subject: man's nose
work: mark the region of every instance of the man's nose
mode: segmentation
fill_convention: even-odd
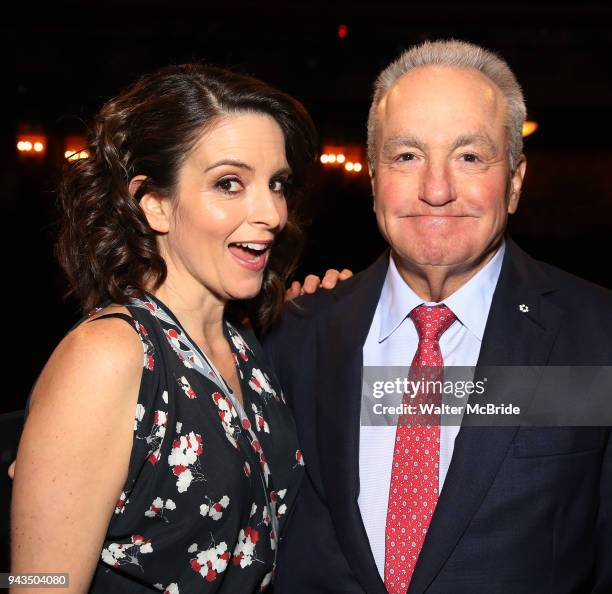
[[[446,163],[437,163],[429,162],[425,169],[422,181],[419,198],[425,202],[433,206],[442,206],[455,200],[455,193],[453,185],[453,181],[448,167]]]

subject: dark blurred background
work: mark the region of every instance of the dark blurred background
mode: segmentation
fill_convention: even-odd
[[[525,139],[529,165],[521,205],[510,226],[514,238],[531,254],[602,285],[612,287],[612,270],[608,262],[612,245],[612,8],[605,2],[524,1],[504,2],[284,2],[209,3],[108,0],[96,3],[51,2],[43,8],[33,3],[19,3],[20,15],[11,21],[5,6],[0,25],[0,45],[5,62],[0,79],[4,108],[0,124],[1,233],[4,283],[2,311],[3,367],[0,413],[22,409],[30,387],[53,348],[80,315],[75,302],[62,300],[66,286],[53,257],[55,184],[64,156],[72,135],[83,135],[88,121],[103,102],[142,73],[173,62],[206,61],[260,77],[299,98],[310,111],[320,132],[322,154],[332,149],[365,166],[359,173],[345,171],[342,165],[320,165],[313,180],[314,190],[308,202],[308,243],[298,278],[309,272],[321,273],[328,267],[364,269],[385,247],[375,227],[363,150],[371,87],[376,74],[405,47],[429,38],[452,37],[479,43],[506,57],[525,90],[530,118],[540,124],[536,132]],[[11,486],[4,470],[14,456],[22,414],[0,415],[0,571],[8,571],[6,510]],[[44,138],[44,151],[18,152],[18,140]]]
[[[5,107],[0,140],[0,175],[5,303],[2,312],[4,374],[0,413],[22,408],[31,385],[58,340],[79,316],[75,302],[62,300],[66,285],[53,256],[55,186],[69,135],[83,135],[86,124],[102,103],[139,75],[172,62],[207,61],[260,77],[297,97],[306,105],[319,129],[322,153],[328,145],[344,147],[354,161],[364,156],[365,126],[372,84],[377,73],[405,47],[428,38],[451,37],[472,41],[499,52],[511,65],[525,90],[530,118],[540,126],[525,142],[529,166],[519,213],[511,220],[511,234],[531,254],[600,284],[612,287],[612,273],[608,261],[612,245],[612,67],[612,8],[602,2],[437,2],[243,3],[175,3],[149,2],[49,3],[45,9],[25,4],[21,18],[1,24],[5,57],[14,57],[15,74],[8,63],[2,78],[4,100],[12,96],[13,110]],[[330,266],[362,270],[385,247],[374,224],[366,161],[360,173],[349,173],[341,166],[319,166],[307,210],[313,222],[308,229],[308,243],[298,278],[309,272],[320,273]],[[46,149],[40,154],[18,152],[15,144],[24,134],[45,136]]]

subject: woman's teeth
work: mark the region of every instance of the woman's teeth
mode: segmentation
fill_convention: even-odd
[[[266,250],[269,246],[269,244],[246,243],[239,243],[237,242],[233,245],[236,245],[240,247],[245,248],[258,252],[262,252]]]

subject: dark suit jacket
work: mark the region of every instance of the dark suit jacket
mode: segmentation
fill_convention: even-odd
[[[408,593],[436,594],[527,594],[612,593],[612,444],[610,427],[574,428],[463,427],[456,440],[452,461]],[[386,590],[376,568],[357,503],[359,491],[358,466],[362,351],[388,267],[388,252],[365,271],[331,291],[321,291],[289,305],[279,326],[267,338],[264,345],[294,410],[307,471],[297,501],[280,544],[275,594],[344,593],[384,594]],[[548,265],[533,260],[509,239],[500,276],[491,305],[478,365],[612,365],[612,293]],[[518,304],[527,304],[529,313],[520,312]]]

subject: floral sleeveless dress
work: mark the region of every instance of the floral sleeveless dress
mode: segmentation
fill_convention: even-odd
[[[271,583],[279,537],[292,507],[304,464],[299,450],[293,417],[251,331],[224,323],[224,332],[233,352],[244,400],[244,409],[212,365],[187,334],[169,309],[151,294],[132,292],[128,309],[132,317],[122,314],[107,314],[113,317],[121,317],[134,326],[143,344],[143,373],[134,422],[134,437],[127,479],[110,523],[89,592],[112,594],[162,591],[170,594],[213,593],[241,594],[262,591]]]

